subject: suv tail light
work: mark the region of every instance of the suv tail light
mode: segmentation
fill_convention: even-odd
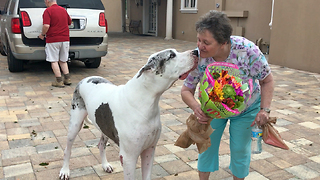
[[[19,18],[12,18],[11,21],[11,29],[12,33],[21,34],[21,30],[20,25]]]
[[[24,27],[31,26],[31,21],[27,12],[25,11],[21,11],[22,22]]]
[[[108,31],[107,20],[105,18],[105,14],[104,13],[100,13],[99,16],[99,26],[106,27],[106,34]]]

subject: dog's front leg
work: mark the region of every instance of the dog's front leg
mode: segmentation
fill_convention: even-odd
[[[147,149],[142,152],[140,158],[141,156],[141,162],[142,178],[144,180],[150,180],[151,178],[152,167],[154,158],[155,146],[153,146]]]
[[[139,154],[138,154],[134,152],[129,152],[124,154],[120,153],[120,159],[122,159],[123,164],[124,176],[124,180],[135,180],[135,173],[136,165],[138,158]]]

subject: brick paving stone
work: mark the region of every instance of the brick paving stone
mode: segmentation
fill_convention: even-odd
[[[280,170],[280,168],[274,165],[266,160],[262,159],[263,160],[252,161],[250,165],[250,167],[254,169],[258,172],[262,174],[267,174],[271,172]]]
[[[159,156],[155,157],[155,162],[160,163],[168,162],[177,160],[179,158],[174,154],[169,154],[167,155]]]
[[[304,179],[309,179],[319,177],[320,175],[319,173],[303,165],[296,165],[298,166],[294,166],[286,169],[285,170],[291,173],[299,178]]]
[[[163,177],[171,175],[159,165],[158,164],[154,164],[156,165],[153,165],[152,170],[151,179],[157,179]],[[137,168],[139,169],[136,169],[135,174],[135,179],[142,179],[142,175],[141,168]]]
[[[176,161],[172,161],[161,163],[159,164],[170,174],[175,174],[179,173],[177,174],[184,172],[192,170],[192,168],[184,163],[183,161],[179,160],[174,160]]]
[[[175,155],[181,159],[181,160],[185,162],[194,161],[198,159],[198,153],[199,155],[198,151],[194,150],[185,150],[187,151],[180,152],[176,152]]]
[[[31,163],[24,163],[26,164],[21,164],[9,166],[3,168],[4,177],[6,178],[16,176],[32,173],[33,173],[33,169],[32,168]]]
[[[31,162],[30,158],[28,157],[30,156],[22,156],[18,157],[5,159],[2,159],[2,163],[3,167],[14,165],[18,164],[22,164]]]
[[[91,175],[84,175],[79,177],[71,178],[74,180],[101,180],[101,179],[98,175],[94,174],[89,174]]]
[[[7,149],[9,149],[9,146],[8,141],[0,141],[0,151]]]
[[[292,174],[284,170],[276,170],[278,171],[273,171],[269,173],[265,174],[266,178],[271,179],[288,179],[296,177]]]
[[[171,146],[169,143],[168,145],[160,146],[156,147],[155,154],[155,156],[160,156],[169,154],[176,152],[183,151],[185,150],[183,149],[179,147],[178,146],[177,149],[175,149],[176,146],[175,147],[172,143]],[[172,150],[174,151],[175,152],[172,152]],[[182,150],[177,150],[180,149]],[[174,150],[172,149],[174,149],[176,150]]]
[[[184,172],[180,173],[165,177],[164,179],[167,180],[179,180],[194,179],[198,179],[198,173],[194,171],[186,171],[188,172]]]
[[[172,153],[183,152],[185,152],[185,149],[182,148],[174,145],[175,144],[168,144],[163,146],[167,149]]]
[[[41,179],[45,180],[43,179],[48,180],[57,180],[59,176],[60,167],[59,169],[57,168],[55,169],[50,169],[45,171],[35,172],[36,178],[40,180],[40,179],[43,180]]]
[[[35,154],[36,154],[36,148],[31,146],[31,147],[27,146],[29,147],[23,147],[14,149],[2,150],[2,159],[7,159],[19,157],[25,156],[29,156]]]
[[[94,169],[91,167],[81,167],[83,168],[74,169],[70,171],[70,178],[74,179],[72,178],[74,178],[88,175],[93,174],[95,173]]]

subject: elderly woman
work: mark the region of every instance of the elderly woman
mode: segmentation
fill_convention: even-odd
[[[227,17],[224,13],[215,11],[210,11],[199,19],[196,24],[197,38],[197,45],[200,55],[197,68],[190,72],[183,85],[181,91],[181,95],[184,102],[193,110],[194,114],[197,118],[199,123],[206,124],[210,119],[203,111],[199,103],[194,96],[196,87],[202,78],[206,68],[210,64],[214,62],[223,62],[236,64],[239,68],[243,84],[251,80],[252,87],[251,98],[246,100],[246,109],[239,114],[226,119],[213,119],[210,124],[215,131],[210,135],[211,145],[206,151],[199,155],[198,162],[198,167],[200,180],[208,180],[210,173],[219,169],[219,147],[222,135],[228,121],[230,122],[230,145],[231,159],[229,167],[233,175],[233,179],[243,179],[249,174],[249,170],[251,153],[251,127],[256,123],[259,127],[268,121],[270,111],[270,107],[273,94],[273,77],[267,61],[264,55],[254,43],[243,37],[235,36],[231,36],[232,32],[232,27]]]

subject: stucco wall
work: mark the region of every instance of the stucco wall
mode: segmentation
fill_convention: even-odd
[[[231,11],[235,12],[242,11],[248,11],[248,17],[242,18],[230,17],[232,25],[234,29],[234,34],[236,34],[236,27],[239,26],[244,27],[244,36],[254,42],[258,39],[262,37],[264,42],[270,42],[270,29],[268,25],[270,21],[271,14],[272,0],[226,0],[225,7],[225,11]],[[216,9],[215,5],[216,5],[217,0],[204,0],[198,1],[198,14],[184,14],[180,12],[180,0],[176,0],[174,3],[174,23],[173,38],[185,40],[190,41],[196,41],[196,34],[194,25],[200,16],[206,13],[210,10]]]
[[[108,31],[111,32],[120,32],[122,31],[122,27],[121,21],[122,23],[121,12],[121,0],[102,0],[103,5],[104,3],[105,9],[105,15],[107,20],[108,26]]]
[[[320,53],[318,45],[320,41],[320,25],[318,18],[320,15],[320,4],[318,0],[310,0],[306,1],[294,0],[282,0],[280,1],[275,1],[274,18],[271,33],[271,42],[269,60],[271,63],[287,67],[313,72],[320,73]]]

